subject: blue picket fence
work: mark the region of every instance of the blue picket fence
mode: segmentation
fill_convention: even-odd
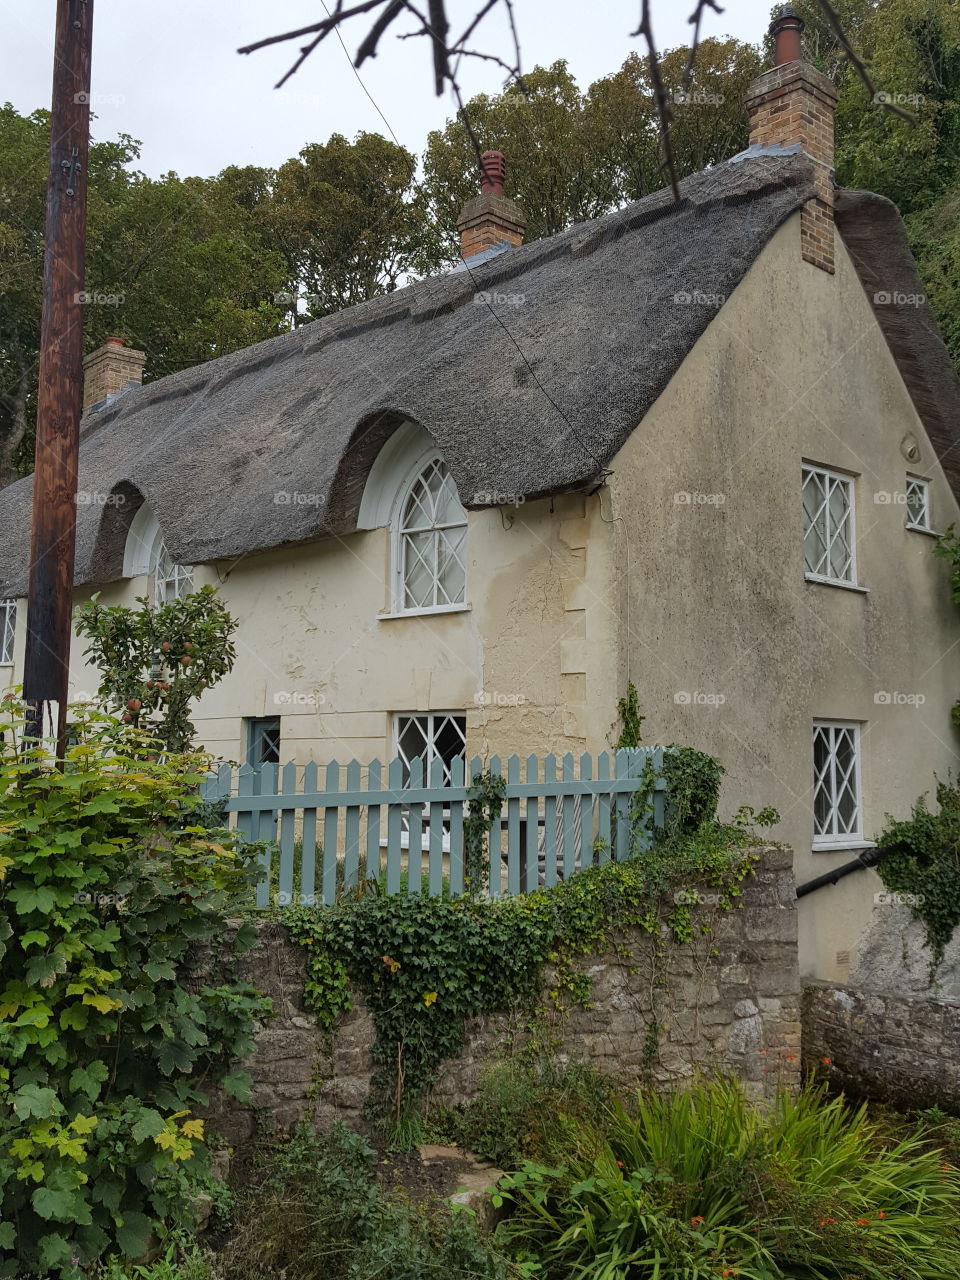
[[[500,758],[432,762],[426,780],[422,761],[395,759],[384,768],[379,761],[299,765],[223,766],[205,784],[205,798],[222,803],[243,840],[265,842],[260,859],[266,873],[257,888],[257,906],[333,903],[338,892],[366,878],[380,880],[388,893],[459,893],[464,891],[464,819],[472,781],[485,770],[505,776],[505,795],[500,822],[494,822],[488,837],[489,895],[518,894],[565,879],[583,867],[625,858],[632,848],[648,846],[655,827],[663,824],[666,800],[662,748],[632,748],[597,755],[509,757],[503,771]],[[647,787],[647,803],[636,805],[637,793]]]

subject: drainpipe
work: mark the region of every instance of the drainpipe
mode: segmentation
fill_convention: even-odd
[[[903,851],[899,845],[882,848],[874,847],[861,851],[855,859],[809,881],[797,887],[795,896],[799,899],[827,885],[834,885],[841,879],[857,871],[872,867],[891,854]]]

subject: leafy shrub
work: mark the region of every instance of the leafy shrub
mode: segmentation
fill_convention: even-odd
[[[207,1100],[203,1088],[220,1080],[239,1096],[249,1082],[230,1065],[251,1050],[253,1022],[270,1004],[236,980],[208,982],[195,966],[195,947],[214,943],[228,956],[253,942],[252,927],[229,939],[226,918],[248,887],[254,872],[232,846],[230,835],[183,826],[183,814],[195,801],[204,762],[197,756],[154,760],[155,746],[113,723],[82,716],[61,773],[37,750],[15,752],[15,725],[2,726],[7,750],[0,760],[0,1182],[0,1275],[78,1276],[80,1266],[112,1252],[137,1258],[153,1231],[161,1235],[191,1221],[190,1199],[205,1177],[203,1121],[190,1114]]]
[[[933,954],[932,969],[940,963],[946,946],[960,921],[960,785],[938,781],[936,788],[937,814],[929,811],[924,795],[914,804],[910,820],[896,821],[888,817],[886,827],[877,840],[878,849],[890,851],[877,868],[886,887],[896,892],[913,895],[913,913],[924,923],[927,943]]]
[[[250,1187],[248,1203],[239,1207],[237,1231],[219,1259],[223,1280],[333,1280],[450,1280],[460,1276],[477,1280],[504,1280],[513,1270],[480,1233],[472,1216],[441,1204],[423,1207],[382,1191],[375,1178],[376,1155],[365,1139],[338,1124],[325,1137],[318,1137],[307,1127],[302,1127],[273,1151],[260,1178]]]
[[[216,589],[208,586],[156,608],[144,597],[138,599],[139,608],[101,605],[96,597],[76,610],[76,632],[91,639],[85,654],[102,672],[98,695],[107,709],[135,727],[145,727],[172,752],[190,751],[196,733],[189,714],[190,704],[231,671],[236,655],[232,636],[238,625],[217,595]]]
[[[482,1076],[478,1095],[472,1102],[456,1107],[430,1109],[425,1120],[427,1140],[460,1146],[507,1169],[516,1167],[524,1157],[550,1161],[573,1137],[579,1127],[598,1123],[603,1107],[611,1100],[611,1086],[603,1076],[582,1062],[561,1067],[553,1058],[546,1057],[533,1065],[517,1057],[491,1063]]]
[[[663,773],[667,788],[667,820],[662,834],[666,837],[694,834],[705,824],[716,819],[722,775],[725,771],[723,765],[714,757],[690,747],[673,745],[664,750]]]
[[[815,1277],[819,1280],[888,1280],[892,1277],[939,1280],[953,1272],[959,1248],[960,1177],[938,1151],[927,1149],[917,1134],[886,1144],[864,1110],[849,1111],[841,1097],[828,1101],[823,1091],[810,1086],[796,1095],[782,1090],[773,1112],[751,1106],[740,1083],[715,1079],[663,1096],[641,1094],[633,1111],[614,1105],[605,1124],[581,1145],[581,1155],[553,1168],[529,1163],[500,1185],[517,1212],[499,1231],[515,1257],[539,1259],[549,1280],[578,1276],[628,1280],[679,1275],[695,1280],[735,1274],[746,1280]]]

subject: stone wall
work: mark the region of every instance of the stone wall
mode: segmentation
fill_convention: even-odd
[[[911,1109],[935,1105],[960,1114],[960,1002],[866,990],[819,981],[806,987],[803,996],[803,1067],[829,1079],[832,1087],[841,1089],[858,1098],[870,1097]]]
[[[727,911],[704,906],[714,929],[683,946],[667,940],[662,987],[655,982],[652,938],[638,930],[613,939],[606,953],[579,962],[592,979],[590,1008],[576,1008],[560,1019],[547,1011],[558,1057],[585,1060],[625,1088],[632,1086],[646,1067],[655,1081],[667,1086],[691,1077],[697,1069],[717,1067],[737,1072],[753,1097],[769,1096],[780,1083],[795,1083],[799,1079],[800,1024],[795,891],[790,850],[769,845],[761,850],[756,872],[744,884],[740,907]],[[358,1125],[370,1087],[374,1024],[361,996],[329,1033],[319,1028],[303,1001],[304,962],[302,950],[290,941],[282,923],[261,924],[258,944],[243,960],[246,978],[274,1001],[275,1016],[259,1029],[256,1052],[245,1066],[255,1080],[252,1105],[242,1107],[221,1097],[211,1107],[211,1120],[232,1146],[248,1142],[257,1123],[288,1127],[304,1117],[323,1129],[338,1118]],[[526,1035],[525,1020],[506,1014],[476,1019],[467,1026],[464,1050],[444,1066],[432,1099],[447,1104],[469,1101],[476,1094],[484,1064],[517,1048]],[[659,1025],[654,1053],[648,1036],[651,1023]]]

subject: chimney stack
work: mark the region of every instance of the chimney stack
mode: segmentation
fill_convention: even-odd
[[[104,344],[84,358],[83,412],[112,396],[131,387],[142,385],[146,354],[142,351],[126,347],[120,337],[110,336],[105,339]]]
[[[831,80],[803,59],[801,40],[804,22],[789,4],[784,6],[769,28],[774,40],[774,66],[755,80],[747,89],[746,104],[750,121],[750,147],[799,144],[801,150],[814,164],[817,195],[801,209],[801,252],[804,260],[831,274],[835,270],[833,205],[834,195],[834,121],[837,93]]]
[[[461,241],[461,255],[465,259],[507,240],[514,248],[522,244],[526,221],[522,211],[516,203],[504,195],[505,169],[505,158],[499,151],[485,151],[481,158],[480,181],[480,194],[468,201],[461,212],[457,225]]]

